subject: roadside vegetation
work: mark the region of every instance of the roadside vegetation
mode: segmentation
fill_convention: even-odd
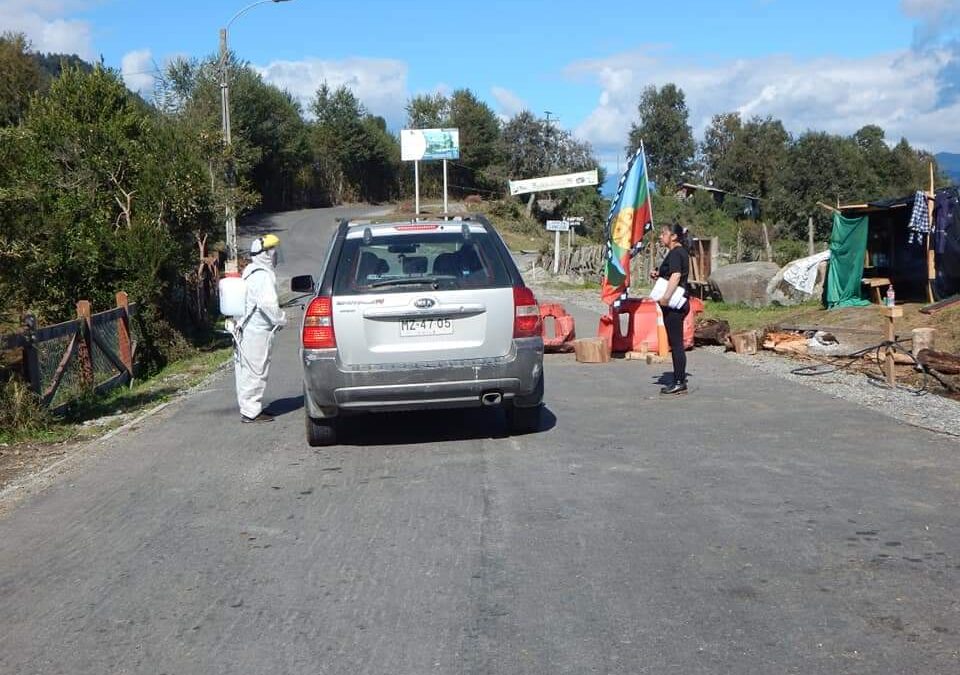
[[[41,326],[74,318],[76,300],[91,300],[95,312],[113,307],[115,293],[123,289],[137,305],[138,377],[141,381],[185,359],[201,359],[216,344],[209,309],[196,300],[204,281],[197,267],[220,254],[224,207],[232,202],[241,214],[356,202],[394,202],[412,199],[413,171],[400,161],[399,134],[345,87],[321,86],[306,104],[265,81],[254,69],[231,54],[225,65],[230,82],[233,144],[226,146],[220,129],[220,65],[215,57],[174,60],[157,79],[154,92],[130,92],[117,71],[67,55],[36,53],[21,34],[0,35],[0,196],[0,334],[16,330],[29,312]],[[930,156],[902,140],[890,146],[881,128],[869,125],[848,137],[808,131],[794,137],[773,117],[744,119],[735,113],[717,113],[700,142],[693,137],[683,90],[669,83],[638,92],[638,109],[623,149],[628,156],[643,139],[658,192],[653,198],[655,223],[681,221],[697,236],[719,236],[723,258],[731,262],[768,258],[761,222],[766,224],[774,260],[781,264],[806,253],[807,219],[813,216],[818,243],[829,236],[829,221],[815,202],[848,201],[908,193],[925,185]],[[553,240],[543,229],[544,220],[569,215],[583,217],[579,242],[602,244],[609,203],[596,187],[517,197],[507,196],[507,180],[594,169],[600,163],[592,147],[555,123],[524,111],[504,120],[467,88],[444,94],[415,95],[407,102],[405,128],[458,127],[462,156],[449,164],[450,196],[491,217],[514,250],[549,252]],[[52,424],[45,412],[31,409],[31,395],[13,380],[17,355],[0,355],[0,427],[7,433],[38,433]],[[440,198],[443,178],[439,162],[421,166],[422,198]],[[680,201],[673,192],[679,182],[710,184],[729,193],[721,201],[702,191]]]

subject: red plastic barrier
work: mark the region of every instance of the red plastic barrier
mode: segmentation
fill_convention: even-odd
[[[564,348],[566,344],[575,339],[575,325],[574,318],[568,314],[561,304],[554,303],[548,303],[541,306],[540,310],[542,321],[542,333],[545,349],[553,351]],[[553,336],[547,335],[547,317],[553,317],[554,332]]]
[[[657,309],[654,301],[647,298],[631,298],[622,302],[618,314],[628,314],[626,335],[620,333],[620,317],[608,314],[601,317],[598,329],[598,336],[605,339],[610,343],[613,352],[641,351],[644,344],[648,352],[658,352]],[[694,344],[694,335],[697,315],[703,311],[704,307],[701,299],[690,297],[690,310],[684,320],[684,347],[691,350]]]
[[[697,320],[697,316],[704,311],[704,303],[698,298],[694,297],[690,297],[688,301],[690,304],[690,310],[685,318],[683,327],[684,343],[684,347],[688,350],[693,348],[694,344],[694,340],[695,328]]]
[[[567,313],[562,304],[556,303],[545,303],[540,305],[540,312],[541,318],[549,316],[556,317],[567,316]]]

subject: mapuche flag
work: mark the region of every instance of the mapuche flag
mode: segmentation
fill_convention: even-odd
[[[640,147],[632,157],[621,179],[607,219],[606,228],[607,238],[605,267],[600,297],[607,305],[615,305],[627,297],[630,281],[630,260],[642,249],[644,236],[652,227],[652,210],[645,154],[642,141]]]

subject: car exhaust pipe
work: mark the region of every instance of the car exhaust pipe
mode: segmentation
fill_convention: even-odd
[[[481,401],[484,406],[495,406],[501,404],[502,400],[502,394],[499,392],[486,392],[481,395]]]

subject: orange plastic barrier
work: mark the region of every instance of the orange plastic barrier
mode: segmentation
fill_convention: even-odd
[[[540,310],[542,325],[542,333],[545,349],[549,351],[567,350],[570,346],[569,344],[575,339],[575,322],[573,317],[568,314],[562,305],[555,303],[547,303],[540,306]],[[554,335],[547,335],[547,317],[553,317]]]
[[[657,352],[659,348],[659,341],[657,324],[658,312],[654,301],[647,298],[630,298],[621,303],[619,314],[628,314],[626,333],[621,335],[620,326],[621,322],[620,317],[609,314],[601,316],[597,336],[608,340],[614,352],[641,351],[644,345],[647,351]],[[692,349],[694,342],[694,335],[697,315],[704,310],[703,302],[697,298],[689,298],[690,310],[684,321],[684,345],[686,349]],[[670,350],[665,345],[665,352]]]

